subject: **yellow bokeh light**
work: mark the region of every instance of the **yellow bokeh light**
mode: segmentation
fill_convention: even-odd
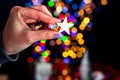
[[[77,51],[75,46],[72,46],[71,49],[72,50],[75,52]]]
[[[82,21],[81,26],[83,26],[86,27],[87,23],[86,24],[84,20]],[[85,19],[85,18],[84,18]]]
[[[57,2],[55,5],[55,7],[59,6],[64,7],[65,6],[64,2],[60,1],[61,2]]]
[[[73,50],[68,50],[68,55],[71,56],[75,53],[74,52]]]
[[[80,16],[83,16],[84,14],[84,10],[82,9],[81,8],[78,12]]]
[[[37,25],[36,27],[35,25],[35,30],[39,30],[42,26],[43,25]]]
[[[80,30],[84,30],[86,27],[88,23],[85,22],[89,19],[86,18],[85,17],[79,26]]]
[[[84,44],[84,39],[79,39],[78,42],[81,46],[82,45]]]
[[[85,26],[80,26],[82,25],[79,26],[80,30],[85,30]]]
[[[66,4],[62,1],[59,2],[62,7],[66,6],[64,5]]]
[[[35,46],[34,50],[36,51],[34,52],[40,52],[41,49],[40,46]]]
[[[71,31],[76,32],[77,32],[77,28],[75,27],[74,26],[71,30]]]
[[[62,6],[60,5],[56,7],[56,12],[59,13],[62,11]]]
[[[49,56],[51,54],[50,50],[45,50],[48,54]]]
[[[62,75],[64,75],[64,76],[68,74],[68,71],[65,69],[62,70]]]
[[[103,5],[107,5],[107,0],[101,0],[101,4]]]
[[[65,79],[66,80],[72,80],[71,76],[67,75]]]
[[[90,18],[89,17],[85,17],[83,21],[84,23],[88,24],[90,22]]]
[[[78,40],[83,38],[83,34],[82,33],[78,33],[76,37],[77,42]]]
[[[71,56],[72,59],[75,59],[77,57],[76,53],[73,53]]]
[[[62,41],[60,39],[56,39],[56,44],[58,45],[62,44]]]
[[[85,47],[82,47],[78,50],[81,51],[83,53],[85,53],[86,49]]]
[[[72,43],[70,42],[72,41],[68,40],[63,43],[66,45],[70,45]]]
[[[64,51],[62,54],[62,55],[64,58],[68,57],[68,52]]]
[[[58,32],[58,28],[54,28],[53,30],[57,32]]]
[[[78,58],[81,58],[83,54],[81,53],[83,52],[78,52],[77,55]]]
[[[77,36],[78,37],[81,39],[82,37],[83,39],[83,34],[82,33],[78,33]]]

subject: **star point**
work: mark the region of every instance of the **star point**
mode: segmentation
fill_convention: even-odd
[[[67,21],[67,17],[65,17],[63,22],[61,23],[57,23],[58,26],[60,26],[59,34],[60,33],[64,31],[68,34],[70,34],[70,27],[74,25],[73,24],[69,24]]]

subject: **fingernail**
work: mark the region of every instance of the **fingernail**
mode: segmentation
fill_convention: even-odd
[[[49,28],[52,29],[56,28],[56,24],[51,24],[50,23]]]
[[[63,35],[58,33],[54,35],[54,38],[61,38],[62,36]]]

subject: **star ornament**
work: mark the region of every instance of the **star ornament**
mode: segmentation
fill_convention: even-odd
[[[68,34],[70,34],[70,27],[74,25],[75,24],[71,24],[67,22],[67,17],[65,17],[64,21],[61,23],[57,23],[58,26],[60,26],[59,34],[60,33],[64,31]]]

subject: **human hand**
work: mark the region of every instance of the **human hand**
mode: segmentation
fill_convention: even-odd
[[[62,20],[57,19],[53,17],[52,16],[50,12],[49,12],[45,6],[41,5],[40,6],[24,7],[17,6],[13,7],[11,11],[7,22],[5,27],[3,31],[3,41],[4,47],[8,54],[9,55],[16,54],[23,50],[27,48],[35,42],[42,39],[50,39],[57,38],[61,37],[61,33],[60,35],[59,33],[52,30],[41,30],[35,31],[31,29],[28,25],[28,24],[33,23],[37,22],[35,21],[40,21],[45,23],[49,25],[52,24],[54,24],[61,21]]]

